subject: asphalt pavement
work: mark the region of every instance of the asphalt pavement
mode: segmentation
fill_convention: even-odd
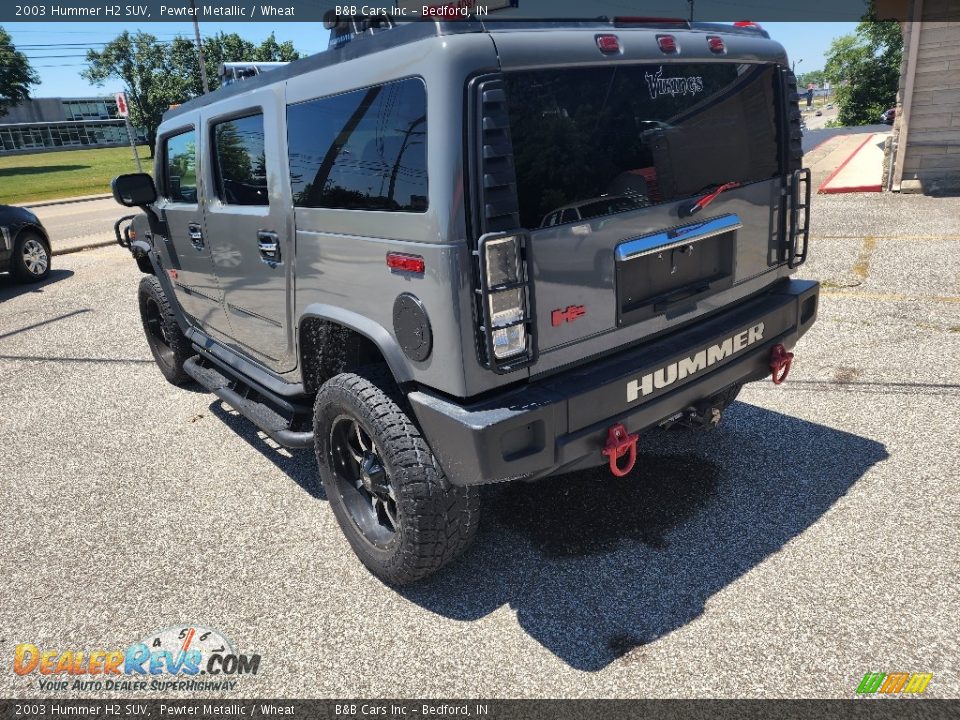
[[[960,589],[960,443],[960,199],[870,195],[815,197],[811,259],[798,273],[825,283],[819,320],[800,344],[791,378],[779,388],[766,381],[748,386],[713,433],[652,433],[643,442],[637,469],[622,481],[600,471],[486,490],[482,527],[474,547],[461,560],[424,584],[398,592],[376,581],[352,555],[317,484],[313,455],[279,449],[209,394],[166,384],[147,351],[135,304],[139,272],[123,249],[111,247],[59,257],[48,283],[21,287],[0,276],[0,430],[5,452],[0,472],[0,696],[43,696],[36,677],[10,672],[15,644],[29,642],[44,648],[82,650],[123,648],[158,629],[197,623],[220,630],[243,652],[262,654],[259,674],[242,677],[227,697],[851,697],[865,672],[931,672],[928,697],[960,697]],[[55,695],[134,697],[131,693],[67,691]]]

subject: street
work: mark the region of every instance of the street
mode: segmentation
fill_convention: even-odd
[[[46,204],[35,207],[29,207],[39,218],[47,230],[51,240],[54,254],[70,249],[90,246],[112,241],[113,237],[113,224],[122,216],[131,214],[135,211],[123,207],[111,198],[77,202]]]
[[[482,528],[471,551],[427,583],[397,592],[372,578],[349,549],[318,486],[312,453],[279,449],[235,413],[195,386],[176,388],[163,381],[144,340],[136,305],[137,269],[126,250],[108,247],[57,257],[48,282],[24,287],[0,276],[0,434],[6,448],[0,490],[1,651],[8,663],[18,642],[62,649],[122,648],[158,629],[192,622],[219,629],[243,651],[263,654],[259,674],[241,677],[231,697],[850,697],[866,671],[931,672],[927,697],[957,696],[960,589],[960,451],[956,432],[960,399],[960,200],[884,194],[815,196],[811,259],[797,274],[824,282],[819,321],[797,347],[794,371],[781,388],[764,381],[747,386],[715,432],[651,432],[643,441],[637,469],[620,481],[603,471],[485,489]],[[99,232],[116,212],[103,203],[80,203],[42,216],[52,232]],[[5,696],[40,696],[36,679],[0,673]],[[60,695],[126,696],[104,691]]]

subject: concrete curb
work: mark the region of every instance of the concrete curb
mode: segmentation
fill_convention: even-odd
[[[88,243],[79,246],[60,249],[53,249],[51,252],[52,256],[56,256],[74,253],[86,250],[99,248],[116,245],[116,240],[107,240]]]
[[[103,194],[99,195],[94,195],[73,197],[69,198],[55,199],[39,201],[26,204],[21,204],[20,207],[31,208],[43,207],[62,204],[66,204],[86,202],[112,198],[112,194]]]
[[[831,194],[861,192],[882,192],[882,187],[880,183],[875,184],[852,186],[843,186],[831,188],[827,187],[866,145],[875,137],[876,133],[872,133],[867,136],[839,166],[822,182],[817,190],[818,194]]]

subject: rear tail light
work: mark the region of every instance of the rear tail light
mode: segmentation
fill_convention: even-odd
[[[527,268],[526,253],[527,240],[524,233],[486,235],[480,241],[479,250],[481,286],[479,292],[483,311],[481,333],[486,350],[486,361],[489,367],[499,373],[504,373],[532,363],[535,359],[533,328],[532,296]]]
[[[619,53],[621,49],[620,47],[619,38],[613,34],[598,34],[596,37],[596,42],[599,49],[605,54],[610,54]]]
[[[745,27],[743,28],[749,27],[758,29],[762,30],[762,27],[758,23],[751,21],[737,21],[732,24],[736,27]]]
[[[666,54],[673,54],[678,52],[678,46],[675,37],[671,35],[657,35],[657,41],[661,51]]]
[[[709,49],[714,53],[719,54],[725,53],[725,45],[723,39],[718,36],[708,36],[707,41]]]

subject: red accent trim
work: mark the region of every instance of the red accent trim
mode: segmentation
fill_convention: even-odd
[[[628,474],[634,467],[636,463],[638,434],[629,434],[623,424],[617,423],[609,428],[607,442],[601,453],[609,459],[609,467],[612,474],[617,477],[622,477]],[[627,454],[629,455],[626,467],[620,468],[617,460]]]
[[[772,380],[775,385],[780,385],[786,380],[792,365],[794,354],[787,351],[784,345],[777,344],[772,347],[769,367],[772,373]]]
[[[728,190],[736,188],[741,186],[741,182],[729,182],[722,185],[716,190],[700,199],[696,204],[698,208],[703,209],[705,208],[722,193]]]
[[[386,259],[387,266],[394,270],[416,273],[425,273],[425,262],[422,256],[391,252],[387,254]]]
[[[827,179],[822,182],[818,189],[818,193],[822,193],[826,194],[832,192],[839,192],[842,190],[825,190],[825,186],[829,184],[846,166],[861,149],[873,138],[876,133],[871,133],[829,176]],[[849,189],[845,192],[851,192]]]
[[[557,309],[552,311],[551,316],[551,322],[554,327],[560,326],[565,322],[573,322],[579,318],[586,314],[585,306],[579,305],[573,305],[563,309]]]

